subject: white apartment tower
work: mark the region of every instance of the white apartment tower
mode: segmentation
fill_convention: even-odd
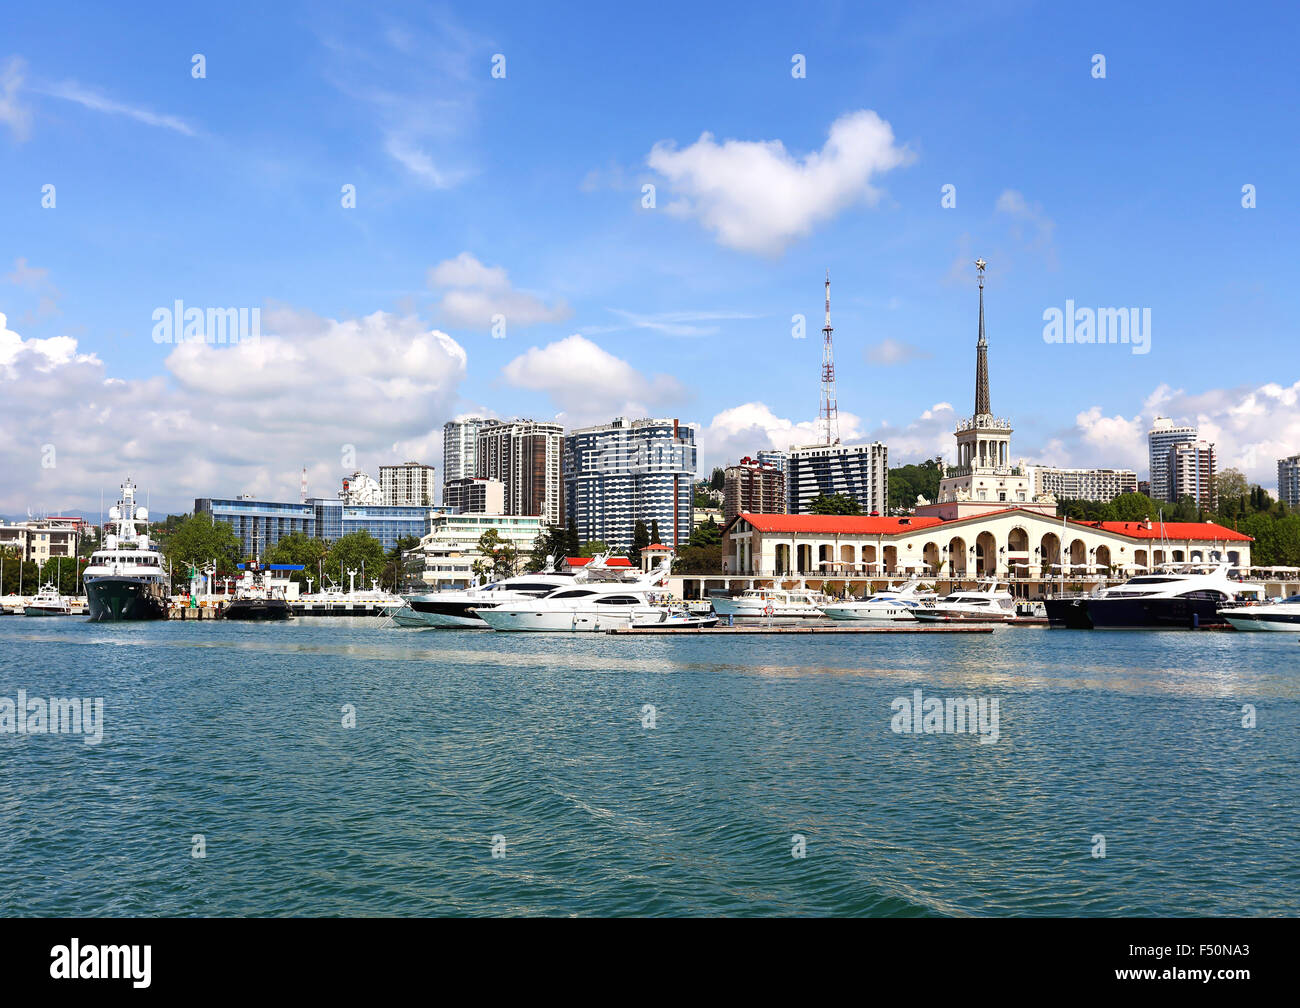
[[[435,470],[433,466],[413,461],[409,461],[399,465],[381,465],[379,481],[385,504],[397,506],[432,506],[435,501],[436,486],[435,481]]]
[[[1168,461],[1171,449],[1177,445],[1196,442],[1200,437],[1197,427],[1175,425],[1171,419],[1157,416],[1148,434],[1149,448],[1150,495],[1155,500],[1176,501],[1169,479]]]

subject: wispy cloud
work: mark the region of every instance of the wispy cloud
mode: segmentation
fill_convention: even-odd
[[[378,131],[378,148],[417,182],[432,189],[451,189],[473,175],[474,167],[465,142],[477,123],[477,92],[489,78],[491,46],[445,15],[430,12],[408,22],[387,21],[375,35],[359,39],[352,23],[321,29],[320,43],[330,55],[325,74],[331,85],[360,105]]]
[[[585,331],[593,333],[606,333],[640,329],[654,331],[665,335],[690,337],[711,335],[719,332],[720,326],[700,323],[754,319],[760,316],[730,311],[680,311],[645,314],[614,308],[608,310],[623,319],[625,323],[617,325],[586,327]]]
[[[146,108],[130,105],[107,96],[73,81],[66,81],[39,89],[41,93],[78,104],[89,109],[107,114],[124,116],[147,125],[171,130],[192,137],[197,133],[185,120],[173,115],[156,113]]]
[[[0,71],[0,121],[9,127],[14,138],[21,143],[30,133],[31,111],[20,102],[19,94],[24,81],[25,64],[21,58],[15,56],[10,58]]]

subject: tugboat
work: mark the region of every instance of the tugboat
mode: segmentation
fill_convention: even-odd
[[[160,553],[151,546],[147,531],[148,511],[135,505],[135,486],[129,479],[121,485],[121,500],[109,510],[109,526],[112,530],[106,535],[105,548],[94,552],[83,575],[90,621],[116,621],[161,619],[166,617],[169,602],[167,580]],[[137,531],[137,523],[145,523],[145,532]]]
[[[276,584],[271,572],[280,571],[300,571],[304,569],[302,565],[262,564],[255,558],[250,564],[237,565],[244,573],[234,599],[229,602],[222,611],[222,618],[256,621],[279,621],[294,618],[286,597],[285,587]]]

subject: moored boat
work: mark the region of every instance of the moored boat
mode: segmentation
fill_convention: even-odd
[[[1219,607],[1218,615],[1235,629],[1246,631],[1300,632],[1300,594],[1279,600],[1257,604],[1227,605]]]
[[[991,580],[977,584],[976,590],[957,590],[938,600],[931,606],[915,610],[915,619],[925,622],[1002,622],[1015,618],[1015,600],[1009,591]]]
[[[39,593],[33,598],[32,602],[24,606],[23,615],[31,617],[60,616],[72,615],[72,609],[70,600],[62,596],[56,584],[52,582],[48,582],[41,587]]]
[[[148,511],[135,505],[135,485],[128,479],[121,486],[121,498],[109,511],[109,532],[105,538],[104,548],[93,552],[83,577],[90,621],[126,621],[160,619],[166,618],[169,601],[167,582],[161,555],[151,544],[147,531]],[[144,532],[137,529],[137,522],[145,525]]]
[[[822,606],[820,611],[830,619],[882,622],[915,621],[916,611],[933,603],[936,597],[934,592],[924,588],[921,579],[914,579],[899,587],[883,590],[860,600],[851,599],[841,600]]]

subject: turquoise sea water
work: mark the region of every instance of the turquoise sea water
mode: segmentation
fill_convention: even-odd
[[[635,638],[384,629],[374,620],[299,620],[283,625],[210,623],[90,624],[77,619],[0,618],[0,697],[103,697],[106,729],[98,746],[67,735],[0,735],[0,915],[816,914],[821,915],[1295,915],[1300,909],[1300,643],[1293,634],[1060,631],[1001,627],[991,635]],[[891,702],[920,688],[925,696],[998,698],[1000,739],[992,745],[971,734],[895,734]],[[1255,706],[1257,727],[1242,727],[1244,704]],[[791,857],[795,833],[806,838],[806,857]],[[207,857],[191,857],[194,835],[203,834]],[[1105,836],[1105,858],[1093,858],[1095,835]],[[654,705],[655,728],[643,727],[644,705]],[[355,707],[356,727],[343,727],[345,705]]]

